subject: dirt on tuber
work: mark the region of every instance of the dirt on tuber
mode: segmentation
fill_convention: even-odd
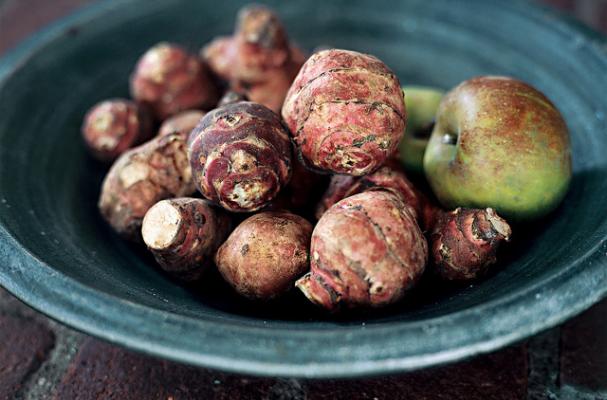
[[[428,250],[426,240],[418,226],[410,207],[404,204],[399,197],[389,191],[368,191],[349,197],[333,205],[318,222],[313,232],[311,242],[311,272],[297,281],[296,285],[312,302],[330,311],[336,311],[342,308],[367,307],[380,307],[396,302],[419,280],[425,268],[428,257]]]
[[[129,100],[119,99],[111,99],[99,103],[92,107],[85,116],[81,130],[84,140],[91,154],[97,159],[103,162],[112,162],[121,154],[130,148],[142,143],[151,138],[153,121],[149,111]]]
[[[406,110],[399,80],[385,64],[375,57],[357,52],[336,49],[318,52],[309,58],[299,72],[288,93],[281,113],[293,135],[297,150],[307,165],[321,170],[358,176],[368,174],[379,168],[396,150],[406,126]]]
[[[174,198],[160,201],[150,208],[143,219],[142,228],[142,236],[145,243],[162,269],[174,277],[185,282],[191,282],[199,280],[205,272],[213,263],[213,259],[217,250],[227,237],[231,227],[231,219],[225,212],[213,206],[206,200],[195,198]]]
[[[205,112],[198,110],[186,110],[166,119],[161,125],[158,132],[158,136],[163,136],[168,134],[177,132],[186,134],[187,136],[192,131],[204,116]]]
[[[102,215],[112,228],[126,239],[134,241],[141,241],[141,226],[143,218],[148,210],[159,201],[169,198],[188,196],[195,192],[190,165],[187,156],[187,147],[185,134],[173,133],[155,138],[145,144],[130,150],[120,156],[110,169],[104,180],[98,205]]]
[[[259,104],[251,102],[237,102],[218,108],[208,113],[190,135],[188,149],[194,181],[199,191],[208,199],[233,212],[252,212],[260,209],[273,200],[290,179],[291,171],[291,145],[288,132],[277,115],[267,108]]]
[[[218,90],[208,71],[208,67],[195,56],[189,54],[181,47],[167,43],[160,43],[148,50],[139,60],[131,77],[131,96],[137,101],[147,105],[152,109],[159,120],[163,120],[181,111],[192,109],[210,109],[216,104],[219,94]]]
[[[281,211],[273,211],[255,214],[244,221],[234,230],[227,240],[218,250],[215,258],[218,269],[226,281],[240,294],[249,298],[258,299],[270,299],[278,296],[292,288],[295,280],[303,275],[309,268],[308,260],[309,256],[310,237],[312,233],[312,225],[303,218],[292,213]]]
[[[218,37],[202,50],[202,55],[214,73],[229,83],[231,88],[237,92],[245,94],[250,100],[264,105],[278,113],[282,106],[286,94],[299,69],[305,60],[303,53],[289,42],[286,31],[276,14],[265,6],[253,5],[242,8],[238,15],[236,29],[232,37]]]

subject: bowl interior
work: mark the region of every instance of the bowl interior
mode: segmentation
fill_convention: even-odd
[[[436,320],[486,304],[534,292],[556,276],[564,274],[595,251],[606,231],[607,150],[605,98],[605,58],[588,37],[550,26],[552,16],[543,16],[539,11],[523,16],[514,5],[495,2],[472,1],[465,11],[453,2],[379,2],[372,6],[364,2],[274,2],[292,37],[307,50],[323,45],[372,53],[387,63],[398,75],[402,84],[431,85],[447,89],[472,76],[484,74],[508,74],[529,82],[544,92],[564,114],[571,133],[574,165],[573,184],[562,206],[546,220],[515,230],[516,242],[504,255],[505,259],[490,277],[469,286],[455,288],[441,287],[428,279],[405,302],[384,311],[355,316],[351,315],[334,320],[316,311],[295,293],[278,303],[256,304],[240,300],[215,276],[197,288],[185,288],[167,279],[145,252],[122,241],[108,229],[97,212],[96,204],[105,167],[88,158],[78,131],[84,114],[91,105],[105,98],[128,96],[128,77],[137,58],[150,46],[162,40],[180,43],[195,51],[214,36],[231,32],[239,2],[227,0],[220,3],[193,1],[136,1],[105,6],[103,10],[88,16],[39,48],[0,85],[0,223],[32,256],[61,274],[126,304],[136,304],[173,316],[205,321],[221,321],[270,330],[327,331],[373,325],[386,326]]]

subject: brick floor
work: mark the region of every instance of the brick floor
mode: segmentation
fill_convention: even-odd
[[[23,387],[26,380],[46,359],[54,344],[55,334],[45,326],[37,322],[16,316],[0,315],[0,399],[13,400]]]

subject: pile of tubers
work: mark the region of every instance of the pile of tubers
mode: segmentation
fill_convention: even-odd
[[[455,206],[446,211],[421,182],[419,160],[410,180],[404,167],[410,162],[399,157],[409,113],[417,113],[415,100],[406,104],[399,79],[385,63],[373,56],[349,50],[331,49],[319,51],[308,57],[288,38],[284,27],[274,11],[257,5],[241,9],[233,36],[216,38],[196,55],[168,42],[151,47],[139,60],[130,78],[131,100],[111,98],[93,107],[86,116],[81,131],[91,155],[101,162],[113,162],[102,185],[98,209],[114,231],[131,242],[146,245],[163,271],[183,283],[199,282],[213,267],[238,294],[256,300],[273,299],[296,287],[314,304],[329,311],[385,306],[401,300],[425,275],[451,282],[467,282],[483,275],[496,263],[499,245],[510,240],[512,229],[493,204],[443,202]],[[426,145],[435,120],[425,122]],[[436,115],[436,105],[422,115]],[[432,179],[432,188],[440,187],[440,179]],[[454,94],[445,97],[453,102]]]

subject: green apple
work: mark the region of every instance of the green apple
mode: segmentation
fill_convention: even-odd
[[[405,86],[403,89],[407,113],[407,124],[405,133],[399,145],[400,160],[407,171],[419,175],[423,175],[423,156],[433,128],[436,114],[438,107],[444,92],[438,89],[428,87],[416,86]]]
[[[500,215],[515,221],[529,220],[543,216],[551,211],[560,203],[567,191],[571,178],[571,156],[569,135],[565,121],[557,108],[542,93],[525,83],[512,78],[486,76],[471,79],[462,83],[444,96],[437,112],[437,120],[424,156],[424,170],[429,183],[440,202],[449,209],[461,206],[478,208],[493,207]]]

